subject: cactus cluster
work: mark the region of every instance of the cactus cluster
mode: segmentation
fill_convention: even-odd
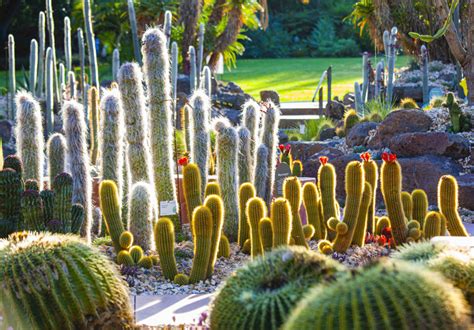
[[[443,104],[443,108],[444,107],[448,108],[451,124],[451,130],[455,133],[464,131],[468,131],[472,128],[470,119],[467,115],[463,113],[455,96],[452,92],[451,92],[446,95],[446,100]]]

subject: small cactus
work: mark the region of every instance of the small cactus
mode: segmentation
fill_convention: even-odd
[[[212,237],[213,221],[211,211],[206,206],[202,206],[195,209],[192,219],[193,236],[194,244],[194,255],[192,268],[190,276],[190,283],[195,283],[207,279],[209,261],[210,261],[212,243],[211,241]]]
[[[53,179],[52,187],[54,191],[53,206],[53,218],[60,222],[61,230],[65,233],[72,232],[72,202],[73,179],[70,174],[66,173],[60,173]]]
[[[401,196],[404,213],[407,220],[408,221],[412,220],[413,206],[412,198],[410,193],[403,191],[402,190]]]
[[[184,195],[186,203],[187,213],[190,216],[192,216],[194,209],[202,204],[201,183],[201,177],[199,167],[195,164],[191,163],[183,166],[183,187]]]
[[[253,174],[256,166],[257,150],[259,146],[259,139],[258,132],[259,134],[260,116],[260,108],[259,104],[252,100],[248,100],[242,107],[243,116],[242,121],[243,125],[247,128],[250,134],[250,151],[251,157],[249,161],[250,163],[250,170]]]
[[[263,127],[261,139],[262,143],[264,143],[268,150],[268,174],[267,178],[266,191],[264,198],[268,206],[270,204],[274,190],[275,176],[276,160],[276,156],[278,141],[278,130],[280,118],[280,111],[274,104],[270,102],[263,121]],[[256,187],[258,182],[255,182]]]
[[[138,182],[132,186],[129,198],[128,228],[134,237],[135,244],[141,247],[144,251],[154,250],[153,233],[153,217],[152,196],[151,189],[148,183],[142,182]]]
[[[218,249],[218,253],[217,257],[219,258],[223,257],[224,258],[229,258],[231,253],[229,240],[228,239],[225,235],[222,235],[219,244]],[[250,239],[249,242],[249,253],[250,251]]]
[[[273,233],[273,248],[281,246],[285,246],[289,245],[292,229],[292,221],[291,208],[289,203],[286,199],[282,198],[278,198],[271,204],[271,218]]]
[[[429,207],[428,199],[426,194],[423,190],[419,189],[415,189],[412,193],[411,196],[413,204],[413,216],[412,218],[420,223],[420,227],[422,227],[423,229],[424,221],[425,217],[428,212],[428,205]]]
[[[246,216],[248,224],[250,231],[251,255],[253,259],[262,254],[262,245],[260,240],[259,229],[258,230],[259,223],[263,218],[267,217],[267,210],[265,202],[259,197],[255,197],[249,199],[246,206]]]
[[[132,257],[128,251],[123,250],[118,253],[116,259],[117,264],[120,265],[128,266],[130,267],[135,265],[135,263]]]
[[[438,185],[438,206],[441,213],[446,217],[446,221],[447,229],[451,236],[469,236],[468,232],[462,223],[461,217],[458,212],[458,185],[456,180],[453,176],[445,175],[440,178]]]
[[[284,180],[283,187],[284,197],[288,200],[291,208],[292,218],[292,228],[291,237],[295,240],[295,244],[303,246],[308,248],[308,245],[306,241],[304,236],[302,224],[300,216],[300,210],[302,202],[302,193],[301,184],[298,178],[294,177],[290,177]]]
[[[38,64],[38,44],[36,40],[32,38],[30,45],[29,71],[29,90],[35,97],[36,93],[37,74]]]
[[[220,186],[219,186],[218,182],[208,182],[205,189],[205,197],[207,197],[211,195],[216,195],[221,196]]]
[[[189,277],[187,275],[183,274],[180,273],[175,276],[173,281],[176,285],[177,284],[181,286],[190,284],[189,283]]]
[[[122,249],[120,243],[120,237],[124,231],[123,223],[121,218],[119,197],[117,187],[114,181],[106,180],[101,182],[99,189],[100,202],[101,208],[104,218],[107,229],[107,231],[111,236],[114,248],[117,254]]]
[[[326,226],[322,218],[322,214],[321,203],[317,186],[313,183],[309,182],[311,183],[306,183],[303,187],[303,201],[306,212],[306,217],[308,224],[311,224],[315,230],[315,232],[313,236],[315,240],[326,239]]]
[[[138,262],[137,265],[142,268],[149,269],[151,269],[153,266],[153,262],[151,257],[147,256],[143,256]]]
[[[318,171],[318,186],[321,198],[321,205],[323,213],[323,223],[326,224],[329,219],[334,218],[338,218],[338,207],[336,199],[336,174],[334,166],[326,162],[328,161],[327,157],[321,157],[320,159],[321,165]],[[335,236],[334,233],[329,231],[328,234],[328,239],[332,240]]]
[[[239,189],[239,232],[237,241],[240,247],[242,248],[245,241],[250,238],[250,230],[247,216],[246,212],[247,202],[252,198],[256,196],[256,191],[252,184],[247,182],[241,185]]]
[[[250,137],[250,133],[246,127],[240,127],[237,132],[239,137],[238,156],[238,168],[239,186],[247,182],[251,182],[251,170],[250,166],[251,160]]]
[[[135,245],[131,247],[129,251],[130,255],[132,258],[135,264],[136,264],[143,258],[144,254],[143,249],[139,246]]]
[[[369,207],[367,219],[367,232],[374,233],[375,223],[376,199],[376,195],[378,184],[379,177],[378,174],[378,166],[376,162],[371,159],[371,154],[368,152],[361,154],[361,158],[365,176],[365,181],[369,183],[371,187],[372,191],[372,200]]]
[[[308,224],[307,224],[303,226],[303,231],[305,240],[311,240],[315,233],[315,229],[312,225]]]
[[[154,230],[154,234],[156,246],[156,249],[159,255],[161,268],[163,273],[164,277],[169,280],[173,280],[178,273],[176,265],[176,261],[174,251],[175,237],[174,226],[172,221],[168,218],[160,218],[156,224]]]
[[[132,245],[134,241],[134,237],[132,233],[128,231],[124,231],[120,236],[119,239],[119,243],[121,248],[128,251]]]
[[[441,217],[439,213],[437,212],[429,212],[424,219],[423,236],[426,239],[430,239],[433,237],[442,235],[441,234]]]
[[[254,185],[256,188],[256,195],[264,199],[267,188],[269,171],[268,168],[268,149],[263,143],[257,149],[254,174],[253,179]]]
[[[219,248],[220,243],[222,239],[222,232],[224,217],[224,209],[222,199],[217,195],[211,195],[206,198],[204,202],[204,206],[208,207],[211,212],[212,218],[212,223],[211,250],[207,273],[207,277],[209,277],[213,274],[214,270],[215,263],[218,256]]]
[[[262,254],[263,254],[272,250],[273,244],[273,237],[272,223],[270,218],[266,217],[261,219],[258,225],[258,233],[259,233],[262,250]]]
[[[90,155],[91,163],[95,165],[97,161],[99,150],[99,93],[97,87],[92,87],[89,89],[88,102],[88,108],[87,106],[89,112],[88,116],[89,120],[90,136]]]
[[[66,171],[66,160],[67,148],[66,144],[67,144],[65,137],[61,133],[56,133],[51,135],[47,143],[48,166],[49,182],[50,188],[54,179],[57,175]]]

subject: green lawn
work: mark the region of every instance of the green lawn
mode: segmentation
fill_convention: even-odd
[[[322,73],[332,64],[333,80],[332,90],[333,96],[342,96],[347,92],[353,90],[355,81],[361,80],[362,74],[362,60],[360,56],[359,58],[300,58],[278,59],[242,59],[237,61],[237,68],[227,72],[220,77],[223,81],[233,81],[242,87],[244,91],[248,93],[259,100],[259,91],[271,89],[277,91],[280,95],[282,101],[309,101],[311,100]],[[397,68],[408,65],[409,57],[406,56],[402,57],[398,57],[396,65]],[[372,63],[377,62],[372,59]]]

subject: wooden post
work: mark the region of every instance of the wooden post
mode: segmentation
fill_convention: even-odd
[[[332,83],[332,66],[329,66],[328,70],[327,71],[327,82],[328,88],[327,95],[327,99],[328,105],[331,101],[332,97],[331,93]]]
[[[321,85],[319,92],[319,104],[318,115],[320,115],[324,114],[323,103],[323,88]]]

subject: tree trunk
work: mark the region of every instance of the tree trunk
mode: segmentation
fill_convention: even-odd
[[[188,51],[190,46],[194,43],[196,36],[197,28],[197,24],[200,16],[201,10],[201,0],[187,0],[181,2],[180,9],[180,15],[179,24],[183,24],[184,28],[183,35],[181,53],[182,51],[183,64],[184,72],[189,75],[189,62]]]
[[[469,67],[463,68],[464,72],[464,77],[465,75],[468,91],[468,104],[470,105],[474,105],[474,62],[471,57]]]

